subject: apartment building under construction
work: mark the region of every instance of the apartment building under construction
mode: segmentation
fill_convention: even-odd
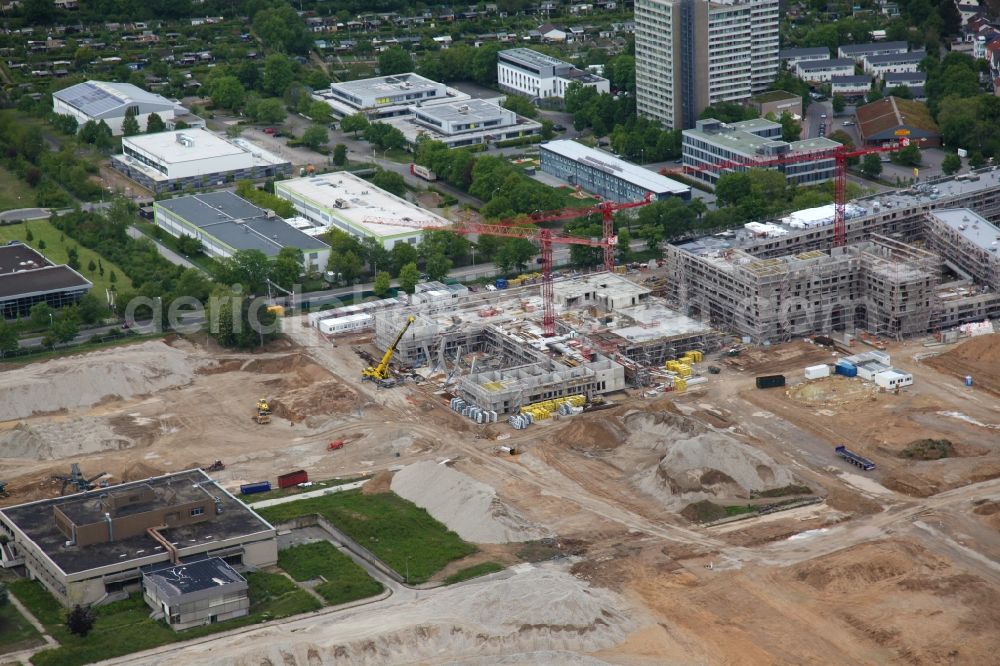
[[[889,193],[857,202],[866,213],[847,221],[847,246],[833,249],[832,224],[801,229],[776,224],[748,225],[749,229],[696,239],[667,247],[668,299],[680,312],[757,342],[778,342],[809,333],[859,329],[898,339],[1000,314],[1000,231],[986,217],[1000,217],[1000,180],[992,170],[969,179],[946,181],[912,190]]]

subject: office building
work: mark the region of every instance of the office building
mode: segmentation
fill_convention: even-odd
[[[156,201],[154,205],[154,220],[157,225],[175,237],[190,236],[200,240],[207,256],[222,259],[230,257],[236,252],[243,250],[258,250],[273,260],[284,247],[297,249],[303,252],[303,271],[325,271],[330,252],[329,246],[320,239],[294,227],[270,211],[264,210],[229,191],[220,191]]]
[[[113,135],[123,135],[122,124],[127,115],[135,116],[141,130],[145,130],[150,115],[155,113],[166,123],[171,122],[176,114],[188,113],[179,104],[159,95],[148,92],[134,85],[126,83],[95,81],[86,81],[52,93],[54,113],[73,116],[81,127],[88,121],[99,122],[103,120],[110,128]]]
[[[314,98],[325,102],[329,105],[334,116],[340,118],[360,112],[371,120],[380,120],[396,116],[411,114],[414,106],[426,106],[440,103],[469,100],[469,95],[414,73],[405,73],[359,80],[332,83],[330,89],[315,93]]]
[[[683,162],[685,167],[708,168],[691,175],[714,186],[721,174],[730,171],[745,171],[753,167],[754,162],[770,160],[777,158],[819,153],[815,159],[801,159],[787,164],[773,165],[764,164],[759,167],[781,170],[789,182],[800,184],[815,184],[833,178],[835,169],[835,162],[830,153],[841,146],[832,140],[822,137],[790,142],[781,141],[781,124],[764,119],[750,120],[729,124],[713,119],[706,119],[697,121],[696,129],[683,130],[682,146]],[[721,162],[735,162],[749,166],[718,170],[710,167]]]
[[[0,531],[8,540],[0,550],[3,568],[24,567],[31,578],[39,581],[63,606],[83,605],[120,599],[142,588],[143,567],[216,556],[235,568],[273,566],[277,560],[276,530],[249,507],[238,500],[204,472],[196,469],[0,509]]]
[[[687,200],[691,198],[691,190],[689,186],[608,154],[569,140],[557,140],[540,145],[540,161],[542,170],[584,190],[617,202],[638,201],[651,193],[656,200],[677,197]]]
[[[565,96],[566,88],[573,83],[593,88],[602,93],[610,93],[610,85],[608,80],[577,68],[569,63],[528,48],[516,48],[499,52],[497,66],[498,85],[504,90],[533,98],[561,98]]]
[[[450,227],[450,221],[392,194],[349,172],[336,172],[275,182],[275,195],[289,201],[300,215],[313,226],[306,234],[335,228],[360,238],[373,237],[387,249],[391,249],[396,243],[418,244],[422,236],[421,227]]]
[[[292,167],[289,161],[241,138],[224,138],[204,129],[193,128],[177,131],[171,131],[122,137],[122,154],[113,156],[111,163],[112,167],[156,193],[186,189],[197,189],[217,187],[243,179],[260,179],[291,175]]]
[[[143,598],[154,611],[153,617],[161,618],[176,631],[207,624],[212,624],[248,615],[250,603],[248,582],[221,558],[213,557],[177,564],[170,564],[153,567],[143,573]]]
[[[730,0],[722,2],[709,2],[705,0],[635,0],[636,100],[638,114],[660,120],[669,128],[692,128],[703,108],[722,101],[741,102],[764,90],[772,83],[778,72],[778,0]]]
[[[759,117],[763,117],[769,114],[773,114],[780,118],[783,113],[789,113],[795,118],[802,118],[802,96],[779,90],[773,90],[753,96],[749,101],[748,105],[756,111]]]
[[[854,60],[841,58],[817,61],[811,61],[799,62],[795,67],[795,74],[804,81],[812,83],[830,82],[833,77],[850,76],[855,74]]]
[[[34,249],[18,241],[12,241],[0,247],[0,313],[3,319],[11,319],[28,316],[32,307],[39,303],[45,303],[54,309],[77,303],[92,287],[92,283],[75,270],[65,265],[55,265]]]
[[[539,134],[542,128],[540,123],[521,116],[496,104],[476,99],[460,102],[452,102],[424,107],[414,107],[412,115],[395,117],[384,121],[401,130],[411,149],[422,136],[444,143],[450,148],[493,143],[523,138]]]

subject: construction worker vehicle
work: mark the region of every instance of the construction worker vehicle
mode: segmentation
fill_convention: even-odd
[[[262,398],[257,401],[255,419],[258,424],[269,424],[271,419],[271,411],[268,403],[266,399]]]
[[[52,480],[61,481],[62,485],[60,494],[64,496],[68,487],[72,488],[73,492],[83,492],[91,490],[98,486],[94,482],[107,474],[106,472],[102,472],[90,478],[85,477],[82,472],[78,463],[72,463],[69,475],[53,475]],[[101,487],[107,487],[107,481],[100,482]]]
[[[206,472],[212,472],[223,471],[227,468],[222,460],[215,460],[211,465],[200,468]]]
[[[396,385],[396,380],[390,376],[390,363],[401,339],[415,319],[412,315],[407,317],[406,323],[393,342],[386,350],[380,361],[377,365],[365,368],[362,373],[362,379],[368,381],[372,381],[376,383],[381,387],[388,387]]]

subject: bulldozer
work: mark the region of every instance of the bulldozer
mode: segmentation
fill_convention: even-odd
[[[257,401],[256,410],[254,418],[258,424],[269,424],[271,419],[271,411],[268,403],[265,398],[262,398]]]

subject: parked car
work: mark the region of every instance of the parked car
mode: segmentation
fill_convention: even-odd
[[[272,127],[267,127],[262,131],[266,134],[271,135],[275,135],[278,133],[277,132],[276,128]]]
[[[555,124],[552,129],[555,131],[559,132],[563,132],[567,129],[564,125],[560,124]]]

